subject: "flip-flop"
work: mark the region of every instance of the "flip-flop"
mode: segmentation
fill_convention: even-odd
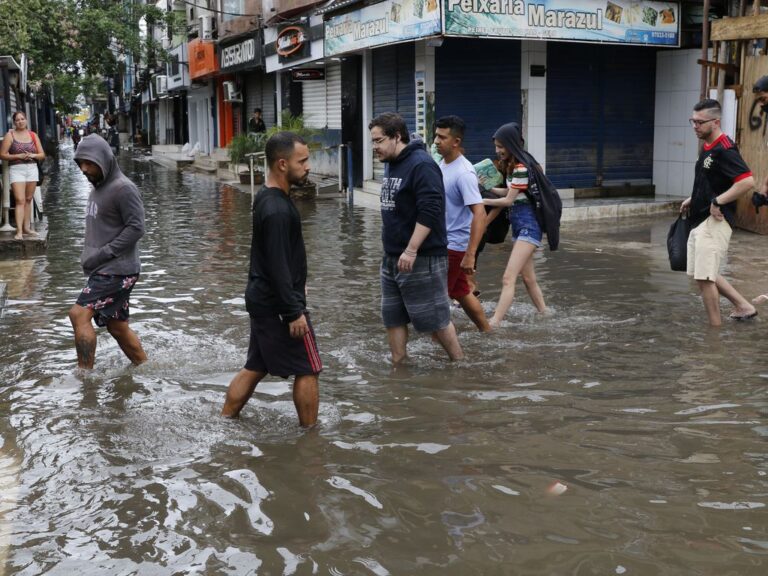
[[[757,311],[753,312],[753,313],[745,315],[731,315],[730,318],[737,321],[743,321],[752,319],[758,316],[758,312]]]

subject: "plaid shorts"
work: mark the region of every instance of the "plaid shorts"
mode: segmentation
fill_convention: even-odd
[[[447,286],[448,268],[448,256],[417,256],[411,272],[400,272],[397,268],[399,257],[384,255],[381,266],[382,316],[385,327],[390,328],[405,326],[410,322],[418,332],[432,332],[445,328],[450,322],[450,303]]]
[[[77,300],[77,305],[94,310],[94,320],[98,326],[105,327],[110,320],[129,321],[129,300],[130,294],[138,279],[138,274],[129,276],[97,274],[91,275]]]

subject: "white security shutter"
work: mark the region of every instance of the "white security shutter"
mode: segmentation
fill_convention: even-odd
[[[326,67],[326,106],[327,128],[332,129],[342,129],[341,104],[341,96],[342,90],[341,75],[341,64],[337,62],[331,62]]]
[[[311,81],[303,81],[302,92],[304,122],[308,127],[315,128],[325,128],[327,124],[326,105],[326,81],[313,80]]]

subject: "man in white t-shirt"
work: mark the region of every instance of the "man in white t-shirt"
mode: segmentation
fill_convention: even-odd
[[[446,199],[446,223],[448,242],[448,291],[451,298],[457,300],[469,317],[483,333],[491,330],[480,301],[472,292],[468,278],[474,274],[476,252],[485,230],[485,211],[474,167],[463,155],[462,143],[465,130],[465,122],[457,116],[451,115],[437,119],[434,141],[438,151],[443,158],[439,165],[442,172]]]

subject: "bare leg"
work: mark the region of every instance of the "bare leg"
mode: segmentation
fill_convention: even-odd
[[[69,312],[69,318],[72,324],[74,332],[75,346],[77,354],[79,368],[92,369],[94,364],[96,347],[96,334],[92,324],[93,310],[74,304]]]
[[[532,257],[537,247],[528,242],[522,241],[516,241],[513,245],[509,260],[502,279],[502,291],[493,316],[490,321],[491,327],[497,327],[508,311],[514,299],[516,279],[526,264]]]
[[[25,189],[25,213],[23,233],[36,236],[37,235],[32,228],[33,199],[36,186],[36,182],[27,182]]]
[[[705,309],[710,325],[714,327],[720,326],[722,322],[721,317],[719,300],[720,296],[716,283],[706,280],[696,280],[701,293]]]
[[[253,371],[243,368],[236,375],[230,383],[227,391],[224,405],[221,414],[222,416],[230,418],[236,418],[252,395],[259,381],[265,377],[267,373]]]
[[[728,299],[735,307],[731,317],[742,316],[747,316],[753,314],[756,310],[754,306],[750,303],[722,276],[718,275],[716,278],[715,284],[719,293]]]
[[[547,311],[542,291],[537,281],[535,271],[533,253],[523,267],[521,274],[526,289],[534,305],[541,314]]]
[[[471,292],[458,300],[460,304],[468,316],[481,332],[489,332],[491,328],[481,304],[477,297]]]
[[[117,342],[124,353],[134,365],[139,365],[147,361],[147,356],[138,337],[130,327],[127,321],[111,320],[107,324],[107,328],[109,332]]]
[[[11,187],[13,192],[15,204],[14,211],[14,215],[16,226],[16,232],[13,239],[19,240],[23,240],[23,232],[25,213],[26,195],[24,182],[12,183]]]
[[[395,366],[401,363],[406,359],[407,355],[406,347],[408,339],[408,330],[407,325],[387,328],[387,334],[392,357],[392,361]]]
[[[464,358],[464,355],[458,339],[454,324],[450,322],[447,327],[443,328],[432,333],[448,354],[451,360],[460,360]]]
[[[308,375],[303,375],[295,377],[293,388],[293,399],[301,427],[309,427],[314,426],[317,422],[319,407],[319,397],[318,376],[313,374]]]

